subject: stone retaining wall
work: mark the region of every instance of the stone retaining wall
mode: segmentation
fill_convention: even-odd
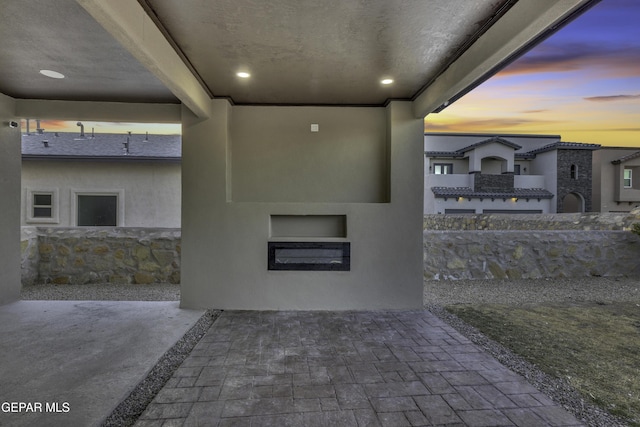
[[[64,228],[22,227],[22,284],[46,283],[65,284],[109,283],[135,283],[139,284],[160,283],[180,283],[180,268],[181,234],[180,229],[114,228]]]
[[[640,272],[640,236],[628,231],[632,224],[640,221],[640,209],[628,214],[458,215],[425,215],[423,236],[425,280],[542,278],[596,276],[637,276]],[[68,228],[22,227],[22,284],[50,283],[63,284],[112,283],[180,283],[181,229],[115,228]]]
[[[564,214],[485,214],[445,215],[439,214],[425,215],[423,225],[425,230],[628,230],[632,223],[640,221],[640,210],[635,210],[629,213],[586,213]]]
[[[492,279],[511,279],[604,276],[636,276],[640,274],[640,237],[628,231],[522,231],[438,231],[424,230],[424,267],[426,280]]]

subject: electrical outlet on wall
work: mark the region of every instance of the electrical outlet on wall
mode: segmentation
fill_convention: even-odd
[[[310,130],[312,131],[310,132],[319,132],[319,124],[311,124]]]

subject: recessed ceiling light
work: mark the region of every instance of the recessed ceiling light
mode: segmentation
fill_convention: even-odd
[[[48,77],[58,79],[62,79],[66,77],[62,74],[58,72],[50,70],[45,70],[47,69],[43,70],[40,70],[39,73],[44,75]]]
[[[237,76],[241,78],[249,78],[250,76],[251,75],[247,72],[240,72],[236,73]]]
[[[381,83],[384,85],[389,85],[393,83],[394,81],[395,80],[388,78],[384,78],[386,79],[381,80]]]

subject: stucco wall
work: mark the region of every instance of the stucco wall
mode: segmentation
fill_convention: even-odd
[[[141,162],[120,163],[116,162],[49,161],[23,161],[22,171],[21,225],[35,225],[70,227],[76,225],[73,199],[76,192],[121,191],[124,196],[122,211],[124,216],[118,225],[130,227],[180,227],[181,209],[181,168],[179,163]],[[30,190],[56,190],[59,223],[50,223],[31,221],[27,222],[27,198]]]
[[[20,203],[21,159],[20,128],[10,128],[7,123],[11,120],[18,120],[15,116],[15,100],[0,93],[0,305],[19,299],[20,290]]]
[[[622,189],[617,187],[622,185],[622,176],[625,165],[631,166],[636,168],[634,172],[634,186],[640,186],[640,159],[636,158],[616,166],[610,162],[640,151],[637,147],[633,148],[629,147],[603,147],[593,152],[593,210],[604,212],[621,212],[630,211],[640,204],[640,190],[635,188],[631,189]],[[619,195],[624,195],[623,201],[619,202]]]
[[[331,309],[416,308],[421,306],[422,278],[422,249],[420,231],[422,219],[423,121],[414,117],[410,102],[392,102],[385,108],[319,107],[255,107],[231,106],[226,100],[213,100],[211,118],[197,121],[185,108],[183,120],[182,287],[181,306],[238,309]],[[346,237],[322,237],[322,241],[351,241],[351,271],[268,271],[267,266],[267,244],[271,239],[269,226],[271,215],[341,215],[346,217]],[[247,167],[273,158],[281,167],[259,166],[260,176],[239,176],[253,173]],[[362,154],[376,164],[363,166],[358,156]],[[310,123],[319,123],[319,134],[310,133]],[[375,134],[368,127],[377,120],[384,122],[374,124]],[[335,138],[343,143],[339,148],[332,142]],[[264,189],[265,195],[256,194],[259,188]],[[236,151],[241,158],[234,161]]]

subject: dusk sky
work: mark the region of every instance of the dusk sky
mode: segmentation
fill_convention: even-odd
[[[425,122],[425,132],[476,132],[496,134],[560,134],[563,141],[591,143],[612,146],[640,146],[640,24],[640,0],[602,0],[602,1],[496,75],[439,113],[429,115]],[[180,133],[180,124],[160,125],[120,123],[114,124],[95,122],[85,122],[85,131],[90,132],[93,126],[97,132]],[[50,131],[77,131],[76,122],[44,121],[42,126]]]
[[[429,115],[425,122],[425,132],[476,132],[498,134],[530,133],[561,135],[563,141],[591,143],[612,146],[640,146],[640,0],[602,0],[602,1],[490,79],[440,113]]]

